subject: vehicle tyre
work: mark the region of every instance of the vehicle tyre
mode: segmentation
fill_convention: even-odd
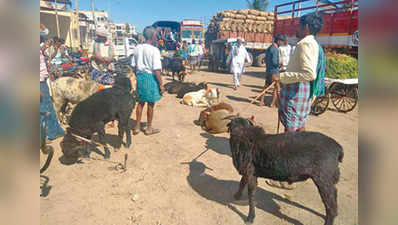
[[[265,53],[260,53],[262,54],[257,55],[255,59],[255,66],[260,67],[264,67],[266,66],[265,61]]]
[[[252,66],[253,62],[253,54],[250,52],[248,52],[248,54],[251,60],[251,63],[247,63],[246,61],[245,65],[247,67],[248,67]]]

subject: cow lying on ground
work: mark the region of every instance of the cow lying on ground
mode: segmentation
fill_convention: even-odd
[[[206,89],[208,90],[203,89],[195,92],[190,92],[184,95],[182,102],[184,104],[192,106],[207,107],[212,105],[218,101],[220,96],[220,93],[218,88],[214,89],[215,88],[211,89]]]
[[[244,188],[248,183],[249,207],[248,222],[253,222],[255,215],[255,209],[254,198],[257,185],[257,178],[260,177],[291,183],[303,181],[311,178],[317,187],[326,210],[326,214],[325,225],[332,225],[335,217],[337,216],[337,191],[335,186],[339,179],[340,174],[339,165],[343,159],[343,151],[342,146],[333,139],[327,136],[317,132],[295,132],[279,134],[266,134],[261,127],[255,126],[249,120],[235,116],[231,116],[225,119],[230,119],[231,121],[228,125],[228,130],[230,134],[230,147],[234,166],[238,172],[242,176],[239,189],[235,195],[235,199],[240,199]]]
[[[81,150],[87,155],[87,150],[83,144],[73,135],[77,135],[87,139],[91,139],[94,133],[98,133],[99,137],[99,142],[105,146],[105,157],[109,158],[109,151],[104,141],[105,133],[104,127],[106,123],[114,120],[118,120],[118,136],[123,140],[124,133],[126,133],[126,140],[125,147],[129,147],[131,144],[131,138],[130,129],[128,126],[128,122],[136,102],[135,97],[135,92],[131,93],[131,81],[125,77],[115,79],[113,87],[96,93],[76,105],[69,122],[70,127],[67,128],[67,132],[61,144],[62,150],[64,154],[67,158],[78,158]]]
[[[227,125],[230,121],[223,119],[226,117],[232,114],[233,113],[233,109],[231,105],[227,104],[228,103],[221,102],[221,103],[214,105],[211,106],[207,108],[201,112],[199,117],[198,122],[201,127],[208,132],[213,134],[227,132]]]

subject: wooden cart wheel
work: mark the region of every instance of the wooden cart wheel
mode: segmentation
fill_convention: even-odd
[[[325,95],[316,97],[316,98],[312,104],[311,107],[311,114],[315,115],[319,115],[323,113],[327,110],[329,103],[330,100],[329,95],[327,92]]]
[[[44,120],[40,123],[40,149],[42,154],[48,155],[46,160],[44,164],[40,169],[40,173],[42,173],[48,168],[53,157],[54,151],[52,147],[51,146],[47,146],[46,143],[47,123],[49,115],[49,112],[40,112],[40,114],[44,116]]]
[[[52,147],[53,146],[45,146],[44,149],[42,147],[41,152],[44,154],[48,155],[46,160],[44,164],[40,169],[40,173],[42,173],[46,170],[47,170],[50,164],[53,157],[54,151]]]
[[[330,97],[333,104],[339,112],[344,112],[344,113],[352,111],[356,106],[358,101],[358,89],[357,85],[347,85],[340,83],[333,83],[330,88]]]

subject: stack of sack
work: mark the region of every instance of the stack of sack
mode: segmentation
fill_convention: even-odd
[[[241,32],[267,33],[272,34],[273,32],[274,17],[274,13],[248,9],[242,9],[240,10],[228,10],[217,13],[212,19],[208,27],[208,33],[216,33],[224,31]]]

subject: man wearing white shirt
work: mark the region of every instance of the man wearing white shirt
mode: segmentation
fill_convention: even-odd
[[[311,97],[324,93],[324,76],[326,65],[326,60],[323,49],[315,39],[315,35],[322,29],[323,23],[323,16],[313,13],[301,16],[299,25],[297,28],[296,35],[299,40],[293,55],[290,59],[286,72],[272,75],[272,80],[281,82],[280,101],[278,112],[278,117],[285,128],[285,132],[305,131],[305,124],[311,109]],[[294,189],[295,185],[290,185],[284,182],[267,181],[268,185],[288,189]]]
[[[291,56],[292,54],[292,48],[288,43],[288,39],[287,35],[284,35],[283,38],[284,38],[283,43],[283,45],[279,46],[278,50],[279,52],[279,58],[281,66],[280,71],[281,72],[285,72]]]
[[[247,62],[251,63],[251,60],[247,51],[244,45],[242,44],[243,40],[242,38],[238,37],[237,40],[237,45],[233,47],[227,58],[227,64],[231,65],[230,66],[230,69],[233,74],[234,86],[234,90],[238,90],[236,88],[240,86],[240,82],[242,78],[242,73],[246,72],[245,71],[245,62]]]
[[[201,64],[204,54],[204,50],[203,45],[201,40],[200,40],[198,45],[197,43],[198,59],[198,68],[200,71]]]
[[[161,73],[161,57],[159,49],[152,45],[156,40],[156,30],[152,27],[146,27],[143,32],[146,42],[137,46],[133,55],[131,64],[136,74],[137,80],[137,97],[138,105],[136,111],[136,125],[133,134],[135,135],[141,132],[141,118],[143,109],[146,103],[148,103],[147,114],[147,127],[144,131],[144,135],[152,135],[160,132],[160,130],[152,128],[152,124],[155,102],[161,99],[162,95],[164,92],[164,88],[162,84]]]

